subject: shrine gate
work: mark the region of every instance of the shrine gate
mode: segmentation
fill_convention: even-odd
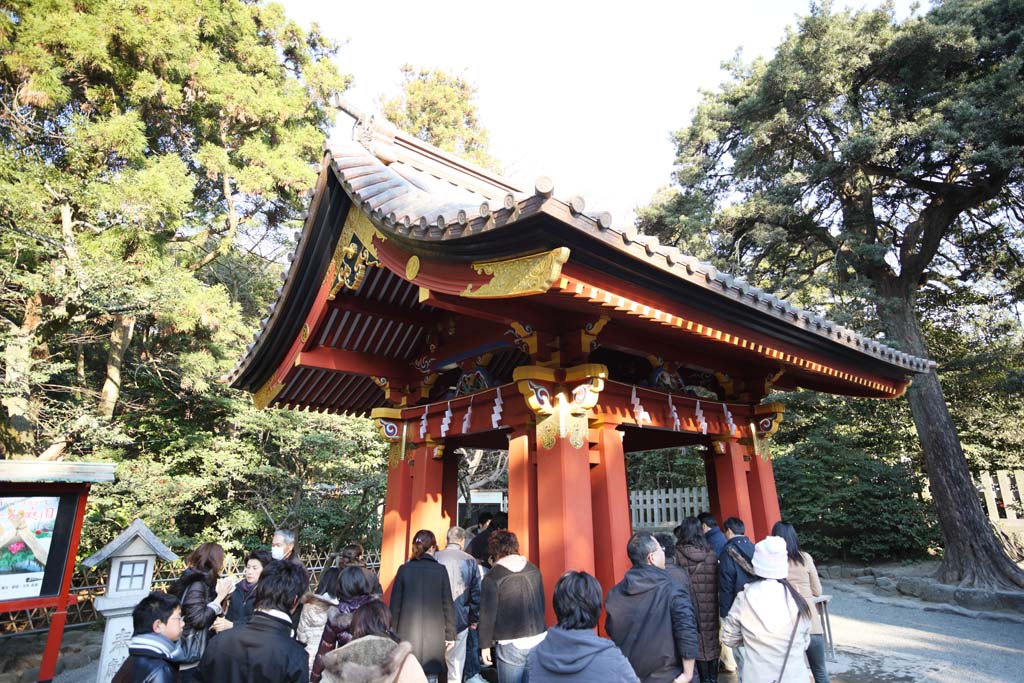
[[[929,371],[935,363],[902,353],[761,291],[630,227],[615,227],[607,213],[588,211],[582,197],[556,198],[551,180],[539,178],[531,191],[401,132],[385,121],[359,115],[353,142],[328,144],[308,213],[278,297],[230,379],[231,385],[252,392],[257,405],[374,416],[390,446],[380,583],[388,588],[418,529],[431,529],[440,540],[456,521],[458,460],[452,451],[461,447],[508,449],[509,528],[518,535],[523,553],[541,568],[549,598],[558,577],[569,568],[592,572],[607,591],[629,568],[625,547],[631,533],[625,465],[627,452],[702,444],[713,514],[743,518],[755,540],[765,536],[780,515],[768,445],[784,414],[782,404],[762,402],[770,392],[803,388],[838,394],[888,398],[902,396],[913,374]]]

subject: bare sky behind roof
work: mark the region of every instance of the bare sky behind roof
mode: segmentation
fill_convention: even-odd
[[[615,226],[633,222],[635,208],[646,204],[657,190],[670,182],[674,152],[669,133],[686,125],[703,89],[714,89],[725,77],[720,65],[741,49],[744,60],[770,55],[799,15],[808,13],[808,0],[739,0],[614,3],[524,0],[510,3],[456,1],[418,2],[399,0],[324,3],[311,0],[283,0],[288,15],[306,26],[316,20],[325,34],[344,44],[337,58],[342,71],[355,75],[354,87],[345,95],[362,111],[376,111],[378,97],[398,93],[402,63],[460,74],[477,86],[480,120],[490,133],[491,150],[507,175],[529,189],[538,175],[553,177],[556,196],[583,195],[588,209],[611,211]],[[836,7],[877,7],[881,0],[836,2]],[[342,114],[336,136],[349,137],[351,121]],[[907,16],[910,1],[898,0],[899,16]]]

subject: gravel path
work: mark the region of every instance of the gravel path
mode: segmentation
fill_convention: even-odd
[[[989,683],[1021,683],[1024,679],[1024,625],[1019,618],[973,614],[961,609],[954,614],[910,598],[881,596],[861,587],[845,582],[828,582],[824,588],[834,596],[831,606],[831,619],[839,662],[829,666],[837,683],[962,683],[966,681],[985,681]]]

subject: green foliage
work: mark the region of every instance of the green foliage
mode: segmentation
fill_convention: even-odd
[[[923,377],[908,393],[923,446],[904,439],[905,411],[898,422],[878,419],[878,409],[854,402],[836,412],[810,417],[807,429],[791,442],[795,454],[818,437],[820,454],[844,473],[843,458],[862,464],[872,476],[855,480],[860,485],[898,486],[885,470],[898,454],[945,483],[933,489],[939,506],[966,510],[973,525],[984,525],[972,501],[955,498],[971,488],[958,446],[962,444],[971,468],[1004,467],[1020,463],[1021,283],[1024,276],[1024,79],[1024,4],[1019,0],[942,0],[929,11],[897,22],[891,3],[874,10],[836,11],[830,2],[814,3],[769,59],[728,63],[726,83],[704,95],[689,125],[675,133],[677,153],[673,187],[663,190],[639,216],[640,227],[758,285],[912,354],[938,359],[940,384]],[[944,528],[943,534],[954,561],[943,574],[948,580],[970,579],[984,550],[960,528]],[[812,454],[793,461],[813,474]],[[851,547],[845,551],[871,557],[875,549]],[[1005,562],[999,570],[1009,575],[1014,568]]]
[[[782,449],[773,461],[783,519],[798,528],[802,544],[815,556],[866,561],[921,556],[938,544],[937,526],[931,504],[923,495],[924,481],[908,462],[886,460],[870,455],[864,445],[833,433],[832,425],[818,424],[797,441]]]
[[[327,416],[255,411],[248,397],[218,383],[242,353],[279,284],[277,258],[289,247],[288,231],[298,228],[333,114],[330,100],[350,84],[331,62],[336,48],[315,29],[306,30],[286,18],[280,5],[240,0],[139,2],[49,0],[8,4],[0,19],[0,398],[0,456],[104,460],[117,463],[117,482],[94,488],[81,552],[93,551],[138,516],[179,551],[201,540],[216,540],[235,550],[267,542],[274,525],[298,527],[303,543],[327,546],[352,539],[373,540],[383,475],[383,447],[367,422]],[[99,409],[101,392],[112,394],[113,416]],[[122,329],[131,334],[122,346],[113,336]]]
[[[407,63],[402,68],[403,85],[401,95],[381,101],[381,109],[386,118],[402,130],[444,150],[471,160],[487,168],[496,169],[497,163],[488,153],[488,134],[478,120],[477,105],[473,102],[477,89],[463,78],[437,70],[416,69]]]
[[[681,448],[672,448],[647,451],[638,451],[627,454],[626,472],[627,476],[627,485],[630,490],[647,490],[698,487],[706,485],[704,464],[701,455],[697,449]]]

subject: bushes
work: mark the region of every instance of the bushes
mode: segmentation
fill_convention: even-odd
[[[783,519],[797,528],[803,546],[815,556],[863,560],[894,559],[921,555],[940,542],[931,502],[922,498],[923,479],[902,463],[890,464],[828,438],[812,438],[792,447],[789,454],[773,461]]]

